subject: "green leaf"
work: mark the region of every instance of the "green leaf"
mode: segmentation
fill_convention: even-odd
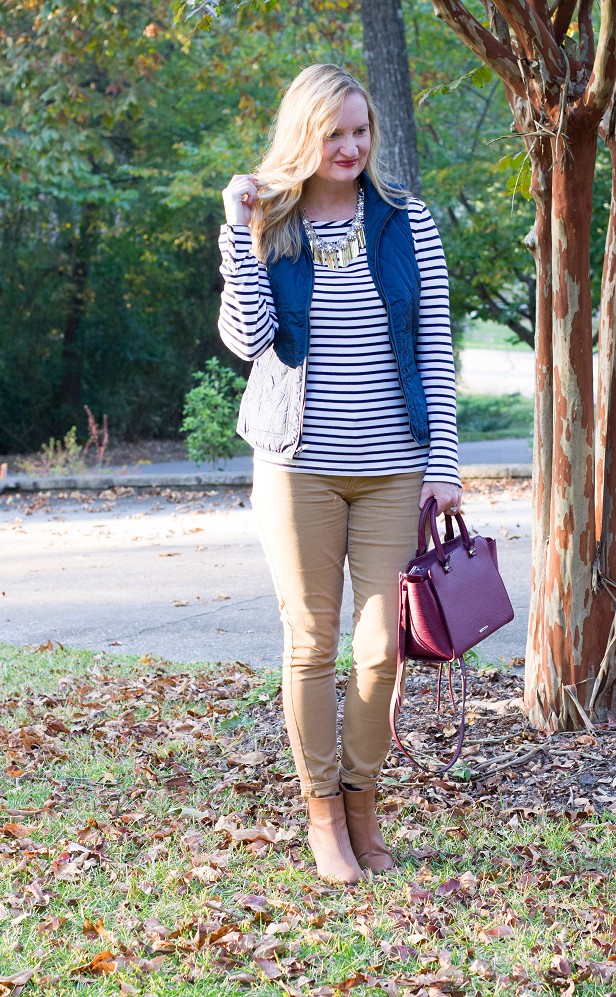
[[[466,761],[459,759],[452,767],[449,772],[450,777],[456,779],[463,781],[469,781],[473,772]]]
[[[489,84],[492,80],[492,72],[487,66],[481,65],[455,80],[426,89],[420,92],[415,98],[416,103],[420,105],[424,103],[429,97],[439,95],[446,95],[458,89],[462,83],[470,79],[478,88],[483,88],[484,82]]]

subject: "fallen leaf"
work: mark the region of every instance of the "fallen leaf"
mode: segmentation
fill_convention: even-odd
[[[221,879],[223,874],[220,870],[209,865],[200,865],[202,866],[193,867],[186,876],[186,879],[190,878],[190,882],[194,879],[202,883],[212,883]]]
[[[254,958],[254,961],[259,967],[268,979],[273,980],[283,975],[283,972],[277,963],[264,958]]]
[[[171,604],[175,606],[176,607],[183,607],[188,605],[188,601],[184,600],[171,600]]]
[[[479,881],[475,875],[470,871],[465,871],[460,878],[459,882],[462,889],[471,894],[471,895],[475,893]]]
[[[115,943],[115,938],[112,932],[104,928],[102,915],[95,923],[88,918],[85,919],[82,929],[84,935],[91,939],[99,937],[108,942]]]
[[[239,930],[238,925],[235,924],[221,926],[211,933],[208,940],[210,945],[218,944],[223,937],[230,932]]]
[[[311,929],[305,933],[304,940],[310,944],[323,944],[329,941],[334,937],[333,933],[322,929]]]
[[[198,809],[191,807],[186,807],[176,806],[170,808],[169,813],[175,818],[181,818],[192,819],[200,821],[212,819],[209,813],[200,811]]]
[[[485,961],[478,959],[474,959],[471,963],[469,969],[470,973],[480,976],[483,980],[494,980],[494,973],[490,967]]]
[[[449,896],[456,892],[459,892],[461,888],[461,883],[458,879],[452,878],[438,886],[435,892],[435,896]]]
[[[255,949],[254,954],[254,958],[269,959],[279,950],[285,947],[286,943],[283,939],[278,939],[272,935],[263,940]]]
[[[32,977],[37,971],[35,968],[33,969],[23,969],[10,976],[4,976],[0,977],[0,985],[7,987],[9,992],[10,992],[16,988],[25,986]]]
[[[29,827],[15,823],[6,823],[2,829],[2,833],[17,840],[23,837],[28,837],[35,832],[35,828]]]
[[[515,934],[514,929],[511,925],[501,924],[489,928],[483,929],[478,932],[478,937],[481,942],[486,943],[490,942],[498,938],[512,937]]]
[[[54,932],[58,930],[67,919],[65,916],[53,916],[45,920],[40,922],[37,931],[37,937],[40,938],[45,933]]]
[[[115,972],[117,968],[112,952],[107,951],[96,954],[88,963],[75,967],[71,970],[71,974],[83,973],[96,976],[109,975]]]
[[[356,973],[353,978],[348,978],[341,982],[333,984],[335,990],[344,993],[355,987],[366,983],[367,979],[365,975],[361,973]]]

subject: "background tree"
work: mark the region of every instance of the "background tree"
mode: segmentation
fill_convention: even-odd
[[[371,94],[379,110],[383,141],[382,150],[382,159],[392,176],[406,185],[416,197],[421,197],[421,180],[409,66],[402,5],[401,0],[361,0],[361,10],[363,29],[363,48]]]

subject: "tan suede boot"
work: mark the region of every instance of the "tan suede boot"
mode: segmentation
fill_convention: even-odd
[[[361,870],[354,856],[347,829],[343,796],[340,794],[332,797],[308,798],[310,824],[308,832],[308,841],[316,862],[318,873],[323,878],[337,881],[341,883],[356,883],[363,878]]]
[[[374,874],[394,868],[394,864],[391,855],[387,849],[381,833],[374,809],[375,788],[363,791],[348,790],[342,786],[348,831],[354,854],[361,868],[370,868]]]

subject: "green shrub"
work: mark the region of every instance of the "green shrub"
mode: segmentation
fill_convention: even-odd
[[[189,456],[199,464],[203,461],[213,461],[234,456],[238,443],[236,424],[241,396],[247,382],[229,368],[221,366],[218,359],[214,357],[205,364],[205,372],[197,372],[193,375],[200,383],[186,395],[182,431],[189,434],[186,440]]]
[[[508,437],[527,437],[532,433],[534,404],[532,399],[524,397],[517,393],[506,395],[478,395],[459,393],[457,400],[457,422],[460,441],[464,442],[485,439],[498,439]]]
[[[84,474],[87,470],[87,466],[83,456],[85,448],[77,442],[75,425],[73,426],[61,441],[51,437],[48,443],[43,443],[40,452],[34,457],[17,458],[15,462],[18,469],[29,475],[41,475],[48,476],[72,474]]]

